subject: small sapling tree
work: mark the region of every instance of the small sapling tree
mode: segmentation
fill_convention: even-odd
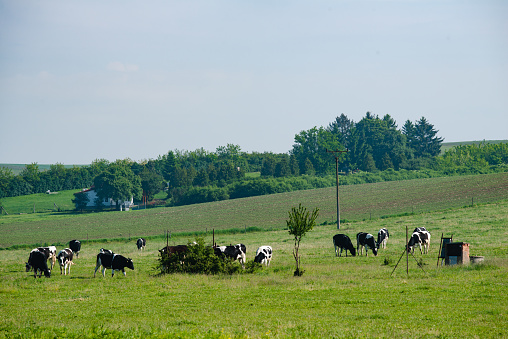
[[[293,276],[299,276],[303,275],[304,271],[300,267],[300,259],[299,248],[302,237],[309,231],[312,230],[316,223],[316,218],[317,218],[319,209],[315,208],[312,212],[312,214],[304,207],[300,203],[298,208],[294,207],[289,212],[289,218],[286,222],[288,227],[289,233],[294,236],[294,244],[293,255],[295,259],[296,263],[296,269]]]

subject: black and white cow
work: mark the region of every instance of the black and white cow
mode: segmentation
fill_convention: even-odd
[[[345,250],[346,254],[346,258],[347,256],[347,250],[348,252],[348,249],[352,256],[356,256],[356,251],[352,243],[350,238],[347,235],[343,234],[336,234],[333,238],[333,242],[336,256],[341,256],[343,250]]]
[[[239,245],[219,246],[215,247],[214,250],[214,254],[221,257],[226,258],[230,258],[234,261],[235,260],[239,260],[239,261],[243,268],[244,268],[245,260],[245,254],[242,250],[240,244]]]
[[[97,256],[96,267],[94,273],[94,277],[96,276],[96,272],[101,266],[103,267],[102,272],[103,276],[105,276],[106,269],[111,269],[113,278],[115,271],[122,271],[125,277],[126,276],[125,267],[129,268],[134,271],[134,267],[132,259],[123,256],[118,254],[100,253]]]
[[[386,248],[386,244],[389,237],[389,233],[387,229],[385,228],[383,228],[379,230],[377,237],[377,248]]]
[[[256,257],[255,255],[254,261],[263,265],[264,264],[269,267],[272,256],[272,250],[271,246],[266,245],[258,248],[256,252]]]
[[[69,243],[69,247],[76,256],[76,258],[79,257],[79,253],[81,248],[81,244],[80,241],[76,240],[71,240]]]
[[[369,233],[362,232],[358,232],[356,238],[357,236],[357,250],[359,254],[359,255],[363,255],[363,248],[365,247],[366,256],[368,256],[368,250],[371,249],[375,257],[376,255],[377,257],[377,248],[375,240],[373,235]]]
[[[419,246],[421,254],[427,254],[429,249],[431,236],[429,232],[427,231],[417,231],[412,234],[410,239],[409,240],[407,248],[408,253],[409,252],[414,253],[414,248],[417,244]],[[422,249],[422,245],[423,247],[423,252]]]
[[[40,278],[44,272],[45,277],[50,277],[51,273],[51,272],[48,268],[47,263],[47,259],[46,254],[42,252],[37,250],[35,250],[30,253],[29,263],[33,269],[34,271],[34,278],[36,278],[38,270],[39,272],[39,276]]]
[[[144,249],[146,245],[146,240],[144,238],[141,238],[137,239],[137,245],[138,251]]]
[[[70,273],[71,265],[73,265],[73,251],[69,248],[67,248],[62,250],[58,253],[57,258],[60,267],[61,273],[62,275],[62,272],[65,276],[67,273],[67,268],[68,270],[69,275]]]
[[[30,271],[32,268],[31,263],[30,265],[32,252],[37,251],[39,251],[45,254],[47,260],[50,259],[51,261],[51,267],[50,269],[52,270],[56,262],[56,247],[54,246],[51,246],[47,247],[39,247],[32,250],[29,257],[28,261],[26,264],[26,272]]]
[[[246,246],[244,244],[240,243],[238,244],[237,244],[234,246],[242,252],[241,256],[241,260],[240,258],[239,260],[243,267],[246,261]]]

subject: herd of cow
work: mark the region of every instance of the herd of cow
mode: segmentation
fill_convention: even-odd
[[[57,255],[55,246],[43,247],[36,248],[31,251],[26,266],[26,272],[33,270],[35,279],[38,273],[41,278],[43,273],[45,277],[50,277],[54,264],[58,261],[61,273],[65,275],[70,274],[70,268],[73,263],[74,254],[78,258],[81,247],[81,243],[77,240],[71,240],[69,243],[69,248],[62,249]],[[111,269],[113,277],[116,270],[120,271],[126,276],[125,267],[134,270],[134,265],[131,258],[127,258],[110,250],[101,248],[97,256],[94,277],[95,277],[98,269],[102,266],[102,273],[104,277],[107,269]],[[245,267],[246,253],[246,246],[243,244],[223,246],[215,246],[214,251],[215,255],[225,258],[229,258],[239,261],[243,267]],[[272,248],[269,246],[262,246],[258,248],[254,261],[269,267],[272,256]],[[178,245],[176,246],[167,246],[159,251],[161,256],[170,255],[180,252],[186,252],[188,249],[187,245]],[[143,250],[147,244],[145,238],[138,238],[136,244],[139,251]],[[51,261],[50,269],[48,268],[47,261]]]
[[[43,273],[46,277],[50,277],[52,270],[57,260],[59,264],[61,272],[65,275],[70,272],[71,265],[75,263],[72,262],[74,255],[79,256],[79,252],[81,248],[81,243],[77,240],[71,240],[69,243],[69,248],[66,248],[56,253],[57,250],[55,246],[43,247],[39,247],[34,249],[30,252],[28,261],[26,264],[26,273],[33,269],[35,278],[38,272],[40,278]],[[48,269],[47,261],[51,259],[51,265]]]
[[[357,251],[362,256],[364,247],[366,255],[367,257],[369,248],[376,257],[380,248],[385,248],[389,237],[389,232],[385,227],[379,230],[376,241],[373,235],[369,233],[361,232],[356,234],[357,245],[355,250],[350,238],[344,234],[336,234],[333,238],[333,242],[336,256],[341,256],[344,249],[346,252],[346,258],[348,250],[352,256],[356,256]],[[423,227],[418,227],[414,229],[406,247],[406,251],[413,253],[415,246],[419,246],[421,254],[428,253],[428,249],[430,244],[430,233]]]
[[[77,240],[70,240],[69,247],[57,252],[56,246],[42,247],[35,248],[31,251],[26,266],[26,272],[33,270],[35,278],[39,272],[39,277],[50,277],[53,268],[58,260],[61,274],[67,275],[73,263],[74,256],[78,257],[82,244]],[[362,256],[364,247],[367,257],[369,249],[376,256],[380,248],[386,248],[386,244],[390,234],[385,227],[378,231],[377,242],[371,233],[360,232],[356,234],[357,245],[356,250],[349,237],[344,234],[336,234],[333,238],[333,242],[336,256],[341,256],[344,250],[354,256],[358,253]],[[112,277],[116,271],[120,271],[126,276],[125,267],[134,270],[134,265],[132,260],[109,250],[101,248],[97,256],[94,278],[98,269],[102,266],[102,273],[104,277],[107,269],[112,269]],[[242,244],[224,246],[214,246],[214,255],[239,261],[241,265],[245,268],[246,254],[246,246]],[[428,253],[431,235],[424,227],[417,227],[413,232],[406,247],[407,251],[414,252],[415,246],[419,246],[421,254]],[[269,266],[272,258],[272,247],[265,245],[257,249],[254,261],[263,265]],[[179,245],[175,246],[167,246],[159,250],[161,257],[188,251],[188,245]],[[145,248],[147,241],[143,238],[139,238],[136,243],[139,251]],[[49,259],[52,262],[49,269],[47,264]]]

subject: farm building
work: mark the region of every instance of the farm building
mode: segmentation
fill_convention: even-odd
[[[130,200],[122,200],[116,201],[110,198],[102,199],[102,203],[103,207],[110,208],[116,207],[121,210],[127,210],[134,205],[132,195]],[[86,207],[87,208],[95,208],[97,203],[95,202],[98,198],[97,192],[95,191],[95,187],[91,187],[83,190],[73,194],[76,196],[80,194],[84,194],[88,197],[88,201]],[[117,207],[117,201],[120,204]]]

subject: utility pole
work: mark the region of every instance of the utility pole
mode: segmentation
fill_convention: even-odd
[[[339,197],[339,187],[338,166],[338,160],[341,155],[341,153],[345,153],[349,151],[346,147],[346,150],[336,150],[334,151],[326,149],[327,154],[328,153],[332,153],[335,158],[336,162],[336,190],[337,210],[337,228],[339,231],[340,227],[340,218]]]

